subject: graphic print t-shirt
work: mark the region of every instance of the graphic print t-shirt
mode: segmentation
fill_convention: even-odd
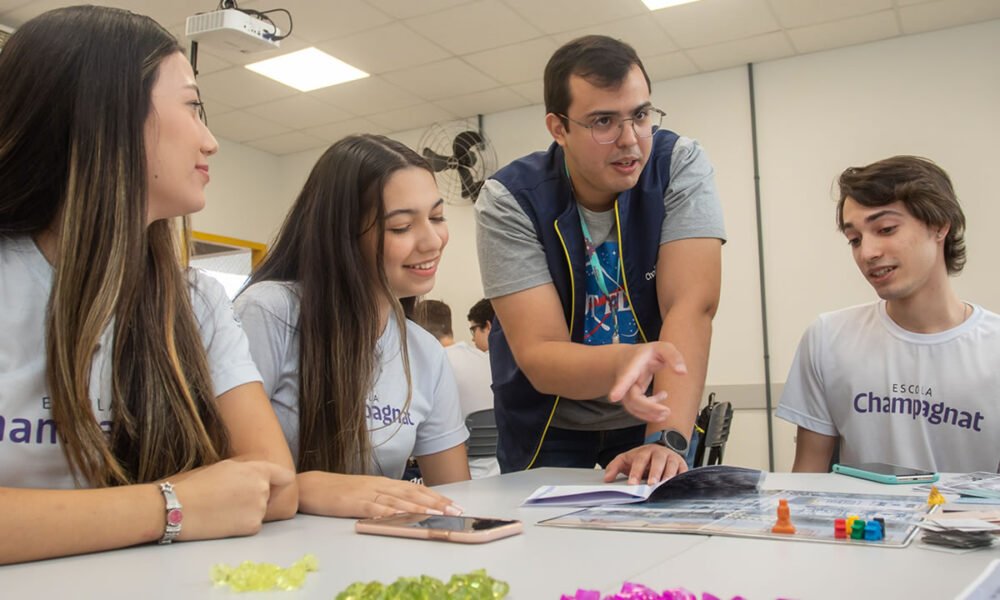
[[[595,212],[578,205],[596,250],[608,295],[599,286],[589,259],[585,263],[586,280],[583,284],[586,292],[583,320],[584,326],[584,343],[590,345],[611,344],[614,331],[614,316],[617,312],[619,343],[641,343],[636,322],[623,289],[614,211]],[[619,405],[610,403],[606,397],[589,400],[560,401],[551,425],[559,428],[575,430],[602,430],[626,428],[640,423]]]

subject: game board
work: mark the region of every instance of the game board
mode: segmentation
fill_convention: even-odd
[[[761,490],[717,497],[678,498],[627,505],[592,507],[542,521],[540,525],[558,527],[732,536],[835,543],[897,548],[907,546],[917,531],[916,523],[931,511],[924,498],[892,495],[872,495],[782,490]],[[875,541],[859,539],[835,539],[834,534],[834,519],[855,515],[866,521],[878,517],[884,519],[885,527],[884,539]],[[778,500],[787,498],[796,534],[772,534]]]

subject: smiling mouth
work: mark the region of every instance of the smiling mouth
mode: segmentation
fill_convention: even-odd
[[[436,259],[422,263],[410,265],[404,265],[405,268],[415,270],[428,270],[434,268],[437,264],[437,259]]]
[[[878,279],[884,277],[897,268],[893,266],[883,267],[869,271],[869,276],[874,279]]]

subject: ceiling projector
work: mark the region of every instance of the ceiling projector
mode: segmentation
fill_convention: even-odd
[[[279,48],[281,43],[273,38],[281,35],[279,29],[272,24],[236,9],[224,9],[200,14],[188,17],[186,21],[186,37],[201,44],[216,46],[244,53],[248,53]]]

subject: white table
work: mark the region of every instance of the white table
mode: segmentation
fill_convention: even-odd
[[[600,471],[567,469],[542,469],[442,487],[442,491],[473,515],[523,519],[525,534],[483,545],[467,545],[354,534],[352,520],[299,516],[290,521],[268,524],[255,537],[177,544],[167,547],[152,545],[103,553],[0,567],[0,597],[5,598],[235,598],[332,598],[351,582],[377,580],[388,583],[400,576],[427,574],[443,579],[483,567],[491,576],[510,582],[512,599],[553,599],[581,588],[617,591],[623,581],[634,581],[661,588],[682,586],[697,593],[705,591],[727,598],[738,593],[750,598],[952,598],[1000,554],[996,549],[956,556],[912,546],[899,549],[702,536],[564,529],[534,526],[539,520],[568,512],[567,508],[519,508],[520,501],[542,484],[599,483]],[[249,560],[289,565],[306,553],[316,554],[321,570],[308,576],[306,586],[298,593],[237,595],[225,588],[214,588],[210,580],[211,565]],[[906,490],[836,475],[769,474],[765,488],[898,493]]]

